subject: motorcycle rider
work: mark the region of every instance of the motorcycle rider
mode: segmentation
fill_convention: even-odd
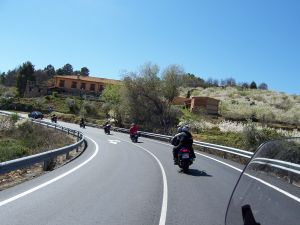
[[[51,121],[55,123],[57,122],[57,117],[54,113],[51,117]]]
[[[192,145],[193,145],[193,139],[191,134],[189,131],[189,127],[190,126],[186,125],[181,128],[182,129],[178,128],[178,132],[180,132],[174,136],[171,142],[174,146],[173,150],[173,154],[174,164],[177,165],[178,163],[178,154],[179,150],[183,148],[183,147],[187,148],[190,152],[192,158],[196,158]]]
[[[138,130],[138,128],[136,124],[134,123],[132,123],[130,128],[129,131],[131,140],[134,136],[135,135],[137,134]]]
[[[110,133],[110,130],[111,126],[109,122],[108,121],[104,123],[106,124],[103,125],[103,127],[105,131],[105,133]]]
[[[80,126],[84,128],[85,126],[85,122],[83,116],[80,120]]]
[[[177,134],[171,139],[171,143],[173,146],[177,146],[179,143],[179,138],[178,138],[180,133],[182,132],[182,126],[178,126],[177,129]]]

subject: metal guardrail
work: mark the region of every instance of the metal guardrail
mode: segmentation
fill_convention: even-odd
[[[215,150],[232,154],[247,158],[251,158],[252,157],[254,153],[252,152],[247,151],[235,148],[224,146],[214,144],[198,141],[194,141],[194,145],[206,148]],[[147,132],[140,131],[139,133],[140,135],[145,137],[156,138],[170,142],[173,136],[159,134]],[[126,133],[129,133],[129,129],[114,127],[110,128],[115,131]],[[90,126],[99,128],[103,128],[102,126],[94,124],[88,123],[87,126]]]
[[[251,163],[255,163],[260,164],[267,165],[284,170],[294,173],[299,174],[300,176],[300,165],[298,164],[293,163],[281,160],[271,159],[267,158],[263,158],[257,157],[259,158],[255,158]]]
[[[79,131],[78,131],[71,129],[55,124],[49,122],[32,119],[32,122],[56,129],[74,136],[77,137],[77,142],[71,145],[56,149],[41,153],[24,157],[18,159],[10,160],[5,162],[1,162],[0,165],[0,174],[1,174],[12,171],[18,169],[30,166],[36,163],[43,162],[44,162],[44,170],[47,165],[48,165],[49,161],[59,155],[67,154],[66,155],[67,159],[69,156],[69,152],[76,149],[78,151],[79,146],[81,146],[84,141],[84,135]],[[8,116],[12,115],[9,113],[0,111],[0,114],[7,116]]]

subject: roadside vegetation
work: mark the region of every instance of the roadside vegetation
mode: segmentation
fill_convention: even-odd
[[[240,87],[213,87],[204,89],[204,88],[199,87],[191,90],[187,88],[181,90],[182,95],[190,91],[191,95],[198,96],[206,96],[216,98],[221,100],[220,107],[220,113],[223,118],[233,120],[244,121],[250,118],[255,121],[259,122],[268,126],[297,128],[300,127],[300,96],[296,95],[288,95],[284,93],[278,93],[273,91],[256,89],[248,89]]]
[[[74,143],[73,139],[67,135],[56,130],[47,128],[40,125],[34,124],[29,121],[24,120],[18,121],[16,114],[15,114],[10,117],[2,116],[0,118],[0,162],[35,154],[57,148],[62,147]]]

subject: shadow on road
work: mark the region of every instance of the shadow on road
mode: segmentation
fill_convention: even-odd
[[[189,169],[189,172],[186,174],[193,176],[198,176],[207,177],[211,177],[213,176],[208,174],[204,171],[202,171],[195,169]]]

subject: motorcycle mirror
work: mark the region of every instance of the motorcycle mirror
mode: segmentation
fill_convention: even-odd
[[[238,181],[231,196],[226,212],[225,225],[295,225],[299,224],[300,218],[300,138],[290,138],[288,139],[276,140],[267,142],[260,146],[250,161],[245,168]]]

